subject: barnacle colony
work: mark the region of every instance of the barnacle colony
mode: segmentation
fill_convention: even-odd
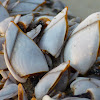
[[[35,43],[20,30],[14,23],[15,22],[11,22],[9,25],[9,26],[6,32],[6,41],[4,45],[4,55],[7,66],[10,71],[15,78],[16,79],[19,81],[22,82],[21,80],[18,80],[19,79],[15,76],[16,72],[22,77],[22,76],[26,76],[26,75],[35,73],[39,72],[48,71],[48,66],[44,57],[44,56],[40,50]],[[10,31],[14,30],[13,33]],[[12,37],[13,35],[13,39]]]
[[[100,43],[100,12],[98,12],[93,14],[88,17],[78,25],[72,33],[67,43],[66,44],[65,50],[64,53],[64,61],[70,60],[71,62],[71,66],[81,73],[81,74],[85,74],[94,63],[96,60],[96,59],[99,55],[100,47],[99,49]]]
[[[67,16],[67,12],[68,8],[67,7],[63,9],[62,12],[61,12],[56,16],[52,19],[51,23],[48,25],[44,31],[44,34],[40,41],[40,44],[39,45],[41,49],[45,50],[51,54],[53,56],[58,57],[61,51],[61,49],[65,39],[66,39],[68,28]]]
[[[49,0],[4,0],[6,1],[0,0],[3,3],[0,3],[0,72],[2,79],[0,76],[0,100],[12,98],[15,100],[30,100],[32,97],[32,100],[72,100],[88,100],[92,99],[95,100],[99,100],[100,96],[99,94],[100,88],[100,78],[96,75],[89,73],[85,73],[92,67],[94,68],[93,64],[94,64],[96,60],[99,55],[100,34],[100,12],[95,13],[91,15],[81,22],[81,19],[72,15],[69,10],[68,13],[68,7],[66,7],[62,10],[64,6],[57,1],[52,2]],[[48,14],[44,9],[45,8],[50,10]],[[32,95],[28,94],[31,90]],[[52,8],[47,7],[48,4]],[[62,7],[58,7],[58,5],[62,5]],[[82,77],[82,74],[84,75],[87,77]],[[58,11],[62,11],[59,14]],[[34,80],[31,83],[31,79]],[[83,94],[83,97],[79,96]],[[99,74],[99,70],[97,70]],[[42,72],[44,72],[43,74],[42,76]],[[100,68],[97,66],[98,69]],[[63,60],[64,57],[64,62]],[[81,73],[81,77],[80,76]]]

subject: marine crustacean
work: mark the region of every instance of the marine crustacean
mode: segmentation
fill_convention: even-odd
[[[33,74],[39,72],[48,71],[48,66],[47,64],[44,56],[40,50],[35,43],[20,30],[14,22],[10,22],[9,26],[6,32],[6,41],[4,45],[4,53],[5,61],[9,70],[14,77],[16,79],[21,82],[25,82],[25,78],[19,78],[17,74],[19,74],[21,77],[24,76],[31,74]],[[9,30],[14,30],[14,32],[13,33]],[[11,37],[12,36],[15,38],[11,39]],[[20,43],[17,43],[17,39],[18,41]],[[21,68],[20,69],[20,70],[17,69]],[[24,69],[23,67],[24,65]],[[35,67],[35,69],[33,68]],[[34,64],[34,67],[33,66]],[[29,66],[31,67],[28,67]]]
[[[73,82],[72,82],[70,86],[74,93],[74,95],[77,95],[81,94],[86,93],[87,89],[92,88],[100,88],[100,80],[92,78],[79,77]],[[81,85],[80,86],[80,84],[81,84]]]
[[[100,96],[100,69],[99,65],[100,63],[99,56],[100,52],[99,48],[100,44],[100,12],[97,12],[91,15],[81,22],[81,18],[73,15],[68,9],[61,1],[57,0],[51,1],[53,0],[0,0],[0,100],[11,100],[9,99],[16,100],[99,100]],[[89,69],[98,73],[96,74],[87,72]]]
[[[56,86],[57,82],[58,84],[59,79],[61,76],[68,68],[70,66],[69,61],[67,63],[63,63],[57,67],[48,72],[39,82],[35,88],[35,95],[37,99],[42,99],[43,96],[49,93],[51,92],[49,91],[53,91],[51,90],[55,87],[53,86]]]
[[[88,17],[78,25],[72,33],[67,43],[66,42],[66,46],[64,52],[64,61],[70,60],[71,62],[71,66],[81,73],[81,74],[85,74],[94,63],[99,55],[100,47],[99,49],[100,43],[100,12],[98,12],[93,14]]]
[[[49,25],[48,25],[44,31],[44,34],[40,41],[39,45],[41,49],[46,51],[52,55],[53,56],[58,57],[60,53],[62,46],[64,42],[64,39],[66,39],[67,35],[68,28],[67,15],[68,8],[66,6],[57,16],[53,18]]]

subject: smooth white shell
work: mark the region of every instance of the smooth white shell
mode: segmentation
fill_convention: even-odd
[[[87,92],[85,91],[90,88],[95,88],[100,87],[100,80],[99,80],[92,78],[86,78],[82,77],[84,78],[80,77],[78,78],[73,82],[72,82],[70,86],[74,93],[74,95],[79,95]]]
[[[10,13],[18,13],[16,14],[20,13],[18,14],[23,14],[23,12],[26,12],[30,13],[35,10],[40,6],[45,3],[45,0],[38,0],[40,1],[34,0],[27,0],[29,1],[25,0],[21,0],[13,9],[11,9]],[[25,13],[25,14],[26,14],[27,13]]]
[[[27,36],[31,38],[32,39],[33,39],[40,33],[42,26],[43,25],[38,25],[36,28],[28,32],[27,31]]]
[[[83,29],[89,25],[94,24],[92,23],[96,22],[100,20],[100,12],[95,12],[97,13],[94,13],[90,15],[78,25],[78,27],[73,31],[72,35]]]
[[[17,15],[16,17],[9,17],[4,20],[1,22],[0,23],[0,32],[1,36],[4,36],[8,27],[8,26],[11,21],[15,21],[13,22],[18,23],[19,20],[21,15]]]
[[[66,6],[58,15],[54,17],[50,23],[46,28],[44,32],[44,34],[40,41],[40,44],[39,45],[41,49],[45,50],[51,54],[53,56],[57,57],[60,55],[58,54],[60,50],[61,49],[64,42],[65,34],[66,36],[67,26],[67,13],[68,9]]]
[[[59,65],[59,66],[53,69],[46,74],[38,83],[35,88],[35,95],[37,99],[40,99],[48,93],[51,88],[59,78],[62,72],[66,71],[66,70],[69,66],[69,62],[66,62]]]
[[[31,13],[32,14],[28,14],[23,16],[19,19],[19,23],[20,22],[24,23],[25,27],[27,28],[32,21],[33,19],[33,14]]]
[[[94,63],[95,62],[98,55],[99,46],[100,42],[100,22],[97,20],[99,20],[97,16],[96,20],[94,16],[95,16],[98,14],[96,13],[89,16],[89,17],[84,20],[81,24],[80,23],[73,32],[68,41],[66,44],[64,52],[64,61],[70,60],[71,64],[71,66],[81,73],[81,74],[85,74]],[[99,16],[100,18],[100,15]],[[92,19],[93,18],[95,19]]]
[[[29,3],[25,2],[21,2],[13,8],[11,12],[18,12],[27,11],[31,11],[35,9],[38,5],[36,4]]]
[[[0,22],[9,17],[9,14],[5,8],[3,7],[1,1],[0,4]]]
[[[0,34],[5,34],[6,31],[11,20],[12,22],[14,19],[14,17],[9,17],[7,18],[1,22],[0,23]]]
[[[6,32],[6,42],[4,50],[5,60],[8,68],[11,73],[14,77],[15,78],[18,80],[15,76],[15,75],[17,72],[19,76],[25,76],[27,75],[36,73],[41,72],[48,71],[48,66],[45,58],[43,54],[36,44],[28,37],[19,29],[18,28],[12,21],[9,25],[9,26]],[[9,61],[11,62],[11,65],[8,64],[10,64]],[[11,67],[12,65],[13,69]],[[7,48],[7,52],[6,50]],[[16,72],[13,72],[14,71]]]
[[[10,84],[8,85],[2,89],[0,91],[0,100],[5,99],[6,99],[16,96],[18,93],[18,88],[16,84]]]

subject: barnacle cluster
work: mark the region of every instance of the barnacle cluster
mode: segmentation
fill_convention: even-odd
[[[99,59],[100,51],[100,12],[97,12],[90,15],[84,20],[82,22],[81,18],[72,15],[68,9],[68,7],[64,5],[61,1],[57,0],[51,1],[53,0],[0,0],[0,75],[1,73],[0,80],[0,100],[11,100],[9,99],[16,100],[100,100],[100,57]]]

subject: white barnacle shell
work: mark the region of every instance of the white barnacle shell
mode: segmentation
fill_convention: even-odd
[[[59,55],[59,53],[61,49],[64,42],[65,37],[66,38],[68,26],[67,17],[67,13],[68,9],[66,6],[58,15],[53,18],[49,25],[48,25],[44,31],[44,34],[40,41],[40,44],[39,45],[41,49],[45,50],[51,54],[51,55],[56,57],[56,59]]]
[[[68,69],[69,65],[69,61],[61,64],[57,67],[48,72],[38,83],[35,88],[35,95],[37,99],[42,99],[42,97],[46,95],[46,94],[52,90],[53,87],[54,89],[54,87],[58,82],[60,78],[63,73],[64,72]]]
[[[99,54],[100,38],[100,12],[98,12],[93,14],[88,17],[78,25],[72,33],[67,43],[66,44],[64,52],[64,61],[70,60],[71,64],[71,66],[81,73],[81,74],[85,74],[94,63],[95,62],[97,57]]]
[[[24,2],[20,2],[19,4],[14,7],[11,11],[12,12],[18,12],[27,11],[31,11],[35,9],[38,5],[37,5],[30,3]]]
[[[0,90],[0,100],[4,99],[2,100],[7,99],[8,99],[17,95],[18,93],[18,88],[16,84],[10,84]]]
[[[15,20],[14,19],[14,17],[9,17],[7,18],[1,22],[0,23],[0,34],[3,35],[4,35],[7,29],[10,22],[11,21]]]
[[[74,34],[82,29],[83,29],[88,26],[100,20],[100,12],[95,12],[97,13],[94,13],[88,16],[85,20],[80,23],[80,25],[78,25],[78,27],[74,30],[72,34]]]
[[[100,87],[98,88],[91,88],[87,89],[87,93],[88,92],[91,94],[92,100],[100,100]]]
[[[24,28],[26,29],[32,21],[33,19],[34,18],[32,13],[25,15],[20,18],[18,23],[21,24],[23,24]]]
[[[19,19],[20,19],[21,15],[17,15],[16,17],[9,17],[4,20],[1,22],[0,23],[0,35],[3,36],[5,35],[7,29],[10,22],[13,21],[16,23],[18,23]]]
[[[39,48],[34,42],[35,41],[33,41],[22,32],[14,22],[11,22],[9,25],[9,26],[6,32],[6,38],[5,36],[6,40],[4,46],[4,56],[6,64],[10,72],[16,80],[21,82],[25,82],[27,80],[22,76],[26,76],[26,75],[38,73],[48,71],[48,66],[45,58],[42,52]]]
[[[9,17],[9,13],[7,12],[6,7],[5,9],[0,1],[0,22]]]
[[[27,31],[27,36],[31,38],[32,39],[33,39],[40,33],[42,26],[43,25],[38,25],[36,28],[28,32]]]
[[[90,88],[96,88],[100,87],[100,80],[92,78],[88,78],[81,77],[77,78],[74,82],[72,82],[70,86],[72,90],[74,93],[74,95],[79,95],[87,92],[85,91]]]
[[[29,1],[25,0],[20,0],[20,1],[15,7],[8,11],[11,13],[22,14],[24,13],[25,14],[24,12],[26,12],[30,13],[35,10],[40,6],[46,3],[46,1],[44,0],[35,1],[37,0],[33,1],[35,0],[27,0]]]

